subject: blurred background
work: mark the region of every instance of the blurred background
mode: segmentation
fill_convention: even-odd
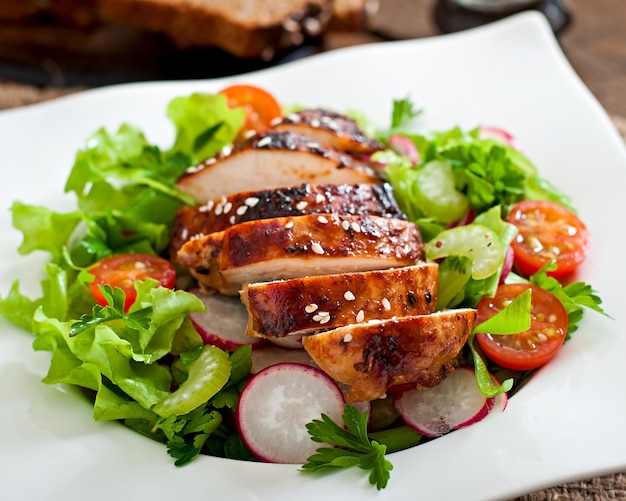
[[[208,0],[0,0],[0,108],[12,107],[85,88],[132,81],[209,78],[244,73],[346,46],[392,40],[424,38],[479,25],[525,9],[541,10],[551,23],[571,64],[610,114],[626,116],[626,10],[624,0],[289,0],[277,2],[257,0],[215,1],[223,6],[225,12],[204,18],[195,11],[197,5],[213,4]]]

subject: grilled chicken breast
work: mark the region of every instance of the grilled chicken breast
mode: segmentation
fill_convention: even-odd
[[[323,184],[338,184],[381,183],[382,181],[367,164],[339,150],[323,146],[313,140],[288,132],[268,132],[253,136],[241,146],[226,154],[221,154],[189,170],[178,179],[177,186],[180,190],[189,193],[201,204],[238,192],[253,190],[261,190],[300,184],[304,182]]]
[[[244,284],[272,280],[355,271],[361,271],[413,265],[423,259],[423,246],[417,225],[406,220],[369,215],[345,216],[334,214],[313,214],[304,216],[284,217],[245,222],[231,227],[224,231],[189,240],[177,252],[176,261],[189,270],[203,287],[229,295],[237,295]]]
[[[349,325],[303,337],[303,346],[318,366],[338,382],[348,385],[350,389],[346,396],[348,402],[367,401],[384,397],[389,388],[399,385],[413,385],[418,388],[434,387],[444,379],[447,373],[456,366],[456,357],[467,340],[475,322],[476,311],[472,309],[456,309],[425,315],[402,317]]]
[[[438,289],[438,265],[434,263],[421,263],[414,266],[362,272],[351,272],[250,284],[242,290],[240,296],[248,311],[247,335],[272,338],[281,338],[285,336],[306,334],[370,320],[432,313],[435,309]]]
[[[324,109],[317,108],[303,110],[289,114],[276,120],[272,125],[273,130],[280,131],[288,131],[313,139],[321,144],[355,154],[371,154],[385,148],[382,143],[364,134],[356,121],[344,115]]]
[[[404,219],[405,215],[399,209],[393,197],[390,184],[360,184],[322,185],[305,183],[295,186],[266,190],[241,192],[209,202],[197,207],[183,207],[177,212],[170,249],[170,253],[175,253],[188,239],[224,230],[233,225],[247,221],[280,217],[318,213],[357,214],[367,214]]]

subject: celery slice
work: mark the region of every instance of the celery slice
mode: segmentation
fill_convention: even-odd
[[[416,183],[414,194],[417,204],[421,209],[426,217],[430,217],[445,224],[449,224],[462,218],[468,210],[469,204],[467,197],[458,191],[455,186],[455,179],[450,163],[435,160],[425,164],[417,174]]]
[[[205,345],[201,354],[189,367],[188,378],[181,384],[179,388],[154,406],[153,411],[160,416],[167,417],[174,415],[180,416],[190,412],[209,400],[225,385],[229,378],[231,367],[228,354],[220,349],[211,345]]]
[[[497,234],[485,226],[476,224],[452,228],[444,231],[425,245],[426,259],[434,260],[453,255],[467,257],[472,261],[471,273],[473,278],[477,280],[486,278],[499,271],[502,266],[506,249]]]

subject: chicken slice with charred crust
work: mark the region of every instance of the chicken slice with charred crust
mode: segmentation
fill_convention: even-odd
[[[272,124],[273,130],[282,131],[290,131],[313,139],[324,145],[355,154],[370,154],[384,149],[384,144],[366,135],[355,120],[341,114],[321,108],[314,109],[306,109],[295,112],[275,120]]]
[[[292,335],[303,335],[370,320],[432,313],[435,309],[438,289],[438,265],[434,263],[421,263],[415,266],[360,272],[351,272],[250,284],[242,290],[240,296],[248,311],[247,335],[271,338],[279,338]]]
[[[397,385],[424,388],[433,387],[440,383],[457,364],[457,355],[466,342],[475,323],[476,311],[472,309],[455,309],[424,315],[394,318],[349,325],[303,337],[303,346],[318,366],[336,381],[348,385],[350,389],[346,396],[348,402],[368,401],[384,397],[389,389]]]
[[[169,252],[174,253],[188,240],[195,237],[225,230],[229,227],[243,222],[278,217],[319,213],[331,213],[357,215],[368,214],[387,217],[406,218],[395,202],[390,184],[358,184],[322,185],[305,183],[295,186],[266,190],[241,192],[209,202],[197,207],[181,207],[177,213]]]
[[[312,140],[287,131],[261,133],[254,136],[227,154],[221,154],[189,170],[178,179],[177,186],[181,191],[191,194],[200,204],[239,192],[253,190],[261,190],[300,184],[304,182],[323,184],[338,184],[381,183],[382,181],[366,163],[339,150],[323,146]]]
[[[190,240],[181,247],[176,256],[176,261],[189,270],[204,288],[212,289],[227,295],[237,295],[244,284],[272,280],[355,271],[371,270],[412,265],[423,259],[424,250],[419,231],[415,224],[406,220],[369,215],[347,216],[332,214],[313,214],[309,215],[250,221],[233,226],[222,232],[214,233]]]

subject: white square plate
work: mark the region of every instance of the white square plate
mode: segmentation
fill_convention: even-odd
[[[319,477],[301,474],[297,466],[261,464],[203,457],[183,468],[176,468],[163,447],[115,423],[93,422],[90,405],[75,392],[40,383],[48,368],[49,354],[32,352],[30,337],[0,318],[0,474],[3,500],[46,500],[181,499],[292,500],[403,499],[474,500],[505,499],[560,483],[626,469],[626,393],[623,386],[626,325],[622,303],[626,295],[626,233],[622,230],[626,187],[626,149],[606,114],[568,65],[543,17],[529,12],[476,30],[428,39],[377,44],[339,50],[248,75],[209,81],[142,83],[103,88],[25,108],[0,113],[0,238],[0,294],[5,295],[16,277],[35,295],[44,256],[18,257],[20,234],[11,228],[9,208],[13,200],[70,210],[73,201],[61,193],[75,154],[90,134],[103,125],[112,131],[125,121],[142,127],[150,141],[169,146],[174,134],[164,112],[169,99],[196,91],[215,91],[234,81],[257,84],[273,92],[283,103],[361,110],[383,127],[388,124],[392,100],[408,96],[425,111],[420,124],[424,129],[497,125],[514,133],[544,176],[572,196],[591,233],[591,251],[577,278],[595,286],[613,320],[591,312],[560,354],[512,398],[504,413],[415,448],[389,456],[395,467],[387,489],[377,493],[360,470],[350,470]]]

